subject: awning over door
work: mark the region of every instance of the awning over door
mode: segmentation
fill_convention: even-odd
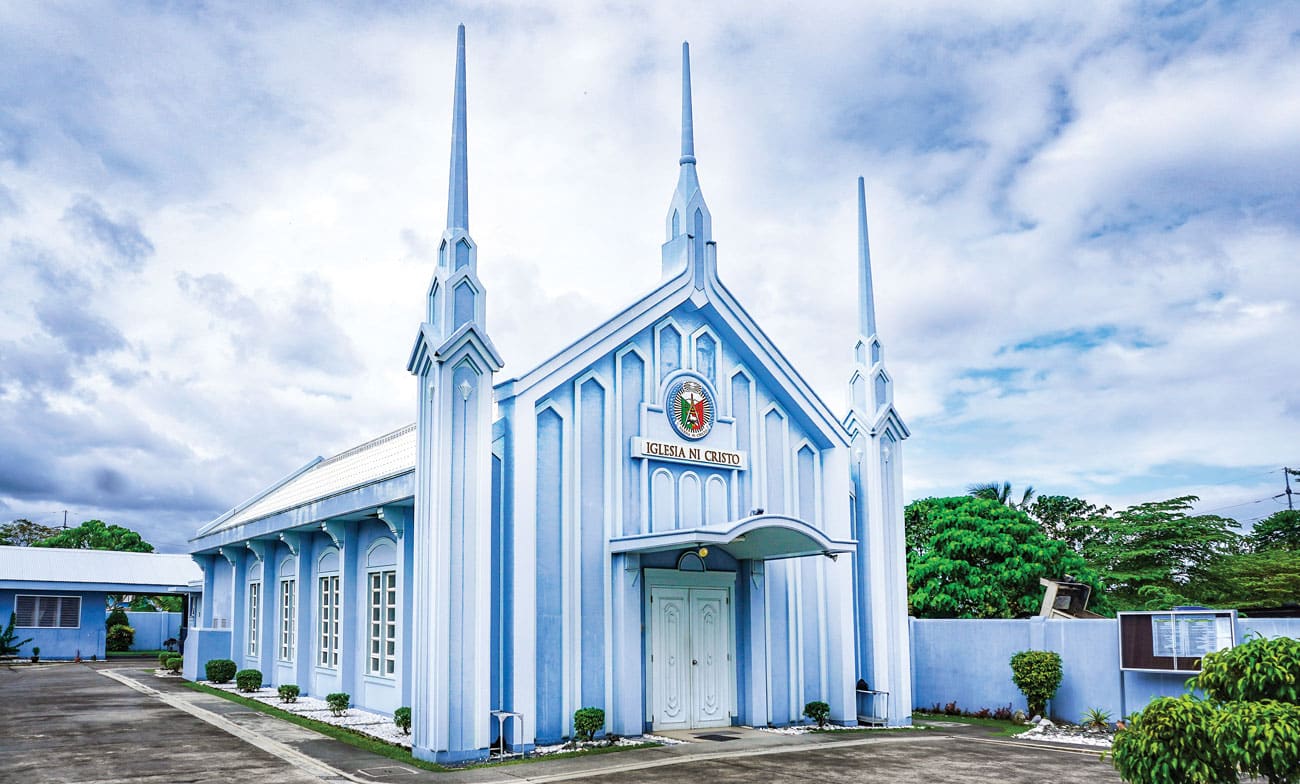
[[[613,538],[610,542],[612,553],[644,553],[685,549],[703,546],[720,548],[738,559],[771,560],[821,554],[831,556],[856,549],[855,540],[833,540],[809,523],[796,518],[778,515],[758,515],[722,524]]]

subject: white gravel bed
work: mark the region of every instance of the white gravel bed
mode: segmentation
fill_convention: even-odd
[[[892,728],[879,725],[864,725],[848,726],[828,724],[819,730],[815,724],[807,724],[805,725],[791,725],[784,727],[761,727],[753,728],[761,731],[776,734],[797,736],[816,731],[852,731],[894,729],[910,729],[919,727],[909,726]]]
[[[1084,745],[1102,748],[1111,748],[1113,741],[1113,733],[1106,730],[1092,730],[1075,726],[1054,725],[1049,722],[1043,722],[1016,736],[1016,738],[1061,744]]]
[[[276,689],[268,687],[261,688],[254,692],[241,692],[234,683],[216,684],[200,680],[205,685],[245,697],[320,722],[352,730],[391,744],[411,748],[411,736],[397,728],[391,717],[353,707],[346,710],[342,716],[334,716],[324,700],[311,697],[299,697],[296,701],[289,703],[282,702]]]

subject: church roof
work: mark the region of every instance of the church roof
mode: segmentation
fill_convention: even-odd
[[[318,457],[261,493],[237,506],[199,531],[199,537],[225,530],[393,477],[414,471],[416,460],[416,425],[412,424],[325,459]]]
[[[184,590],[190,582],[202,579],[202,572],[189,555],[125,552],[84,549],[0,546],[0,588],[55,589],[61,587],[66,591],[78,586],[85,590],[94,589],[121,592],[148,590]]]

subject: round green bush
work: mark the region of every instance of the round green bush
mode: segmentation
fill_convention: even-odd
[[[1214,784],[1237,781],[1235,766],[1218,753],[1209,728],[1215,713],[1212,705],[1187,694],[1177,698],[1163,697],[1153,700],[1141,711],[1132,715],[1127,728],[1117,733],[1112,746],[1112,762],[1124,781],[1133,784]]]
[[[106,651],[120,652],[127,651],[134,642],[134,630],[132,626],[118,624],[109,629],[106,635]]]
[[[167,669],[174,673],[179,673],[183,667],[183,657],[171,654],[164,665],[166,669]]]
[[[1300,706],[1275,700],[1261,700],[1252,702],[1230,702],[1219,706],[1210,723],[1210,734],[1224,761],[1255,778],[1260,777],[1277,784],[1300,781]]]
[[[1050,651],[1027,650],[1012,655],[1010,662],[1014,684],[1025,694],[1030,714],[1045,715],[1047,701],[1051,699],[1061,684],[1063,675],[1060,655]]]
[[[277,693],[282,703],[291,703],[295,702],[300,694],[300,690],[299,686],[292,684],[282,684],[277,689]]]
[[[263,675],[260,670],[252,669],[239,670],[235,675],[235,681],[239,690],[243,692],[254,692],[261,688],[263,680]]]
[[[232,680],[235,676],[237,669],[237,665],[233,660],[225,659],[214,659],[205,663],[205,673],[208,681],[218,684],[226,683]]]
[[[393,713],[394,724],[405,734],[409,734],[411,726],[412,716],[410,707],[400,707]]]
[[[605,713],[602,709],[594,707],[585,707],[576,711],[574,715],[574,728],[576,739],[588,741],[593,740],[596,733],[603,729],[605,722]]]
[[[1222,702],[1272,700],[1300,704],[1300,639],[1290,637],[1266,638],[1255,635],[1238,646],[1203,656],[1201,670],[1188,685],[1203,690],[1211,700]]]
[[[169,659],[176,655],[174,652],[164,651],[158,655],[159,668],[166,668]]]
[[[326,703],[331,712],[335,716],[342,716],[350,705],[350,694],[338,692],[326,695]]]
[[[804,716],[816,722],[819,728],[823,728],[829,719],[830,711],[829,705],[823,701],[814,701],[806,704],[803,713]]]

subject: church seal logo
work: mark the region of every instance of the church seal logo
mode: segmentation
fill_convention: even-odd
[[[710,432],[714,418],[714,402],[708,390],[700,382],[690,379],[685,379],[673,385],[669,390],[666,411],[670,422],[675,432],[684,438],[695,440],[703,438]]]

